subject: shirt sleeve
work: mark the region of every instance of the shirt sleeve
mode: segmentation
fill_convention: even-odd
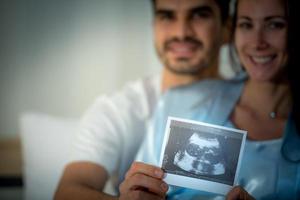
[[[100,96],[86,112],[81,120],[80,127],[73,145],[73,149],[71,159],[73,161],[86,161],[95,163],[104,167],[110,175],[116,171],[120,171],[121,165],[129,165],[133,160],[138,147],[142,140],[146,125],[146,121],[149,116],[149,108],[146,91],[142,81],[138,81],[127,85],[123,90],[110,96],[106,95]]]

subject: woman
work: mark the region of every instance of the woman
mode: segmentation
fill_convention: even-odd
[[[160,149],[148,150],[162,144],[163,137],[167,116],[183,117],[246,130],[248,131],[247,139],[238,182],[241,187],[235,188],[227,195],[228,199],[252,199],[250,195],[258,199],[300,199],[300,156],[299,115],[299,110],[296,104],[299,97],[296,90],[298,82],[295,76],[295,41],[298,36],[293,32],[295,28],[295,7],[290,0],[238,0],[236,4],[236,12],[233,18],[233,27],[234,45],[244,69],[249,77],[238,78],[232,81],[205,81],[186,87],[179,88],[169,92],[162,100],[155,115],[154,124],[154,131],[149,133],[141,150],[141,160],[149,164],[158,165]],[[155,179],[154,168],[147,164],[135,163],[128,173],[127,178],[121,187],[121,192],[125,192],[131,187],[127,187],[127,183],[134,174],[139,174],[142,181],[147,179],[147,189],[163,198],[166,190],[165,185],[163,190],[159,190],[160,179]],[[200,199],[204,194],[198,191],[181,188],[170,189],[167,196],[171,199],[178,197],[182,199]],[[209,195],[205,199],[211,198],[213,199],[217,196]]]
[[[294,56],[292,52],[294,44],[290,42],[295,38],[291,39],[293,24],[291,1],[278,0],[274,1],[266,0],[261,1],[245,0],[239,0],[237,4],[237,13],[233,19],[235,29],[234,32],[234,42],[240,61],[245,69],[249,76],[245,83],[243,91],[238,102],[235,106],[230,118],[235,127],[248,131],[248,139],[246,145],[246,157],[243,162],[241,172],[241,178],[239,182],[248,192],[258,199],[265,198],[272,199],[276,198],[281,199],[298,199],[300,194],[297,181],[299,185],[299,161],[299,152],[297,152],[297,145],[300,145],[299,140],[299,120],[295,117],[300,113],[296,106],[296,91],[291,92],[291,87],[293,90],[295,86],[292,77],[287,75],[295,70]],[[246,166],[251,166],[251,169],[246,169]],[[298,125],[298,131],[294,127]],[[243,177],[243,174],[249,175]]]

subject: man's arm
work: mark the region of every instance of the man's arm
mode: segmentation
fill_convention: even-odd
[[[57,200],[63,199],[64,200],[70,199],[74,200],[79,199],[99,200],[104,199],[111,200],[115,200],[118,198],[106,194],[102,192],[103,189],[108,178],[108,174],[105,169],[101,166],[90,162],[75,162],[68,165],[65,169],[56,192],[54,199]]]

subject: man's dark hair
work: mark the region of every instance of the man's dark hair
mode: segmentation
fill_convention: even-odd
[[[230,0],[216,0],[214,1],[218,4],[221,14],[221,20],[223,24],[226,22],[229,15],[229,10]],[[156,4],[156,0],[151,0],[153,11],[155,11]]]

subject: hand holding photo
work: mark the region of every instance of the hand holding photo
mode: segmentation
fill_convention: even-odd
[[[236,183],[237,178],[247,132],[246,131],[195,121],[171,117],[169,117],[167,122],[160,160],[160,165],[166,174],[165,180],[168,184],[216,193],[225,195]]]

